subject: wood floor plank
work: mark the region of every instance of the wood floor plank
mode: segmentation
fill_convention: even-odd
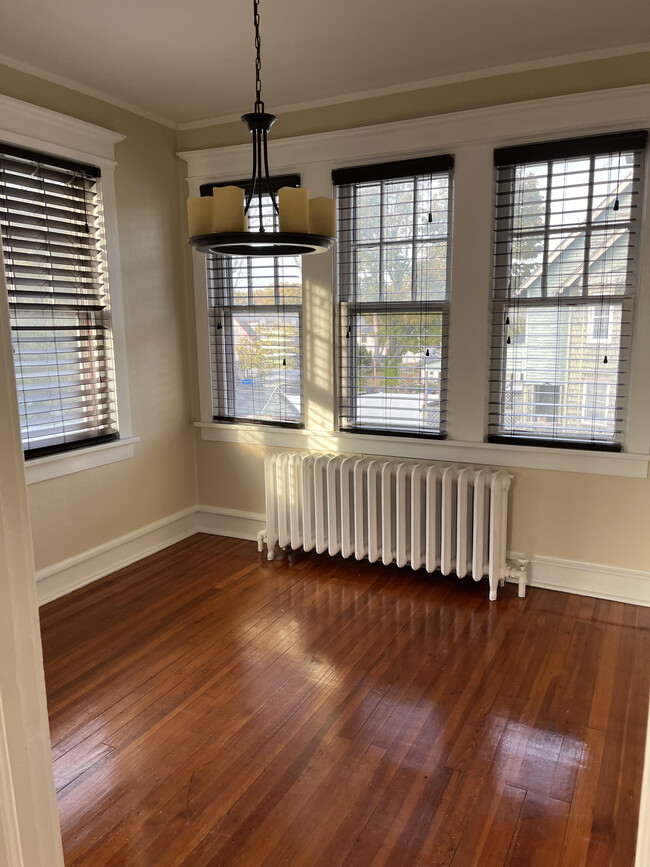
[[[275,867],[286,863],[295,867],[532,867],[633,866],[650,677],[650,614],[633,606],[529,588],[524,601],[507,585],[494,605],[487,602],[484,584],[296,551],[268,563],[250,542],[198,534],[42,608],[41,617],[48,698],[66,864],[81,867]]]

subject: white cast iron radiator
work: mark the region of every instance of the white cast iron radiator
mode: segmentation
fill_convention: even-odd
[[[505,471],[391,459],[324,454],[286,452],[267,455],[265,462],[265,485],[267,528],[258,535],[259,551],[267,543],[269,560],[273,559],[275,546],[341,555],[402,566],[410,564],[413,569],[425,568],[429,572],[454,573],[461,578],[469,574],[477,581],[488,575],[490,601],[497,598],[497,585],[510,576],[519,579],[519,596],[525,594],[526,562],[520,560],[517,569],[506,563],[506,542],[508,493],[512,477]]]

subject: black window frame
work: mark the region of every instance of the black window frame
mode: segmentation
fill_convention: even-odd
[[[648,133],[644,129],[625,132],[500,148],[494,151],[495,179],[494,259],[492,286],[490,357],[488,373],[488,423],[487,442],[514,445],[620,452],[624,450],[628,403],[627,385],[629,381],[633,339],[634,306],[638,289],[639,239],[642,229],[642,196]],[[516,339],[509,327],[514,304],[518,311],[557,308],[558,321],[562,312],[584,305],[587,315],[585,343],[601,344],[604,364],[611,353],[611,311],[620,306],[620,338],[615,348],[621,359],[617,371],[613,435],[605,435],[604,427],[594,412],[590,436],[580,405],[575,406],[575,435],[543,435],[514,429],[514,422],[506,424],[508,397],[514,402],[515,382],[507,383],[507,346]],[[527,165],[547,163],[547,185],[551,183],[553,166],[572,159],[589,159],[588,212],[584,224],[583,275],[579,293],[551,299],[544,287],[540,298],[514,299],[512,265],[515,211],[514,196],[515,172]],[[598,158],[634,153],[633,171],[630,186],[630,219],[619,223],[626,224],[629,234],[626,277],[625,293],[591,291],[591,238],[595,225],[595,163]],[[552,231],[550,186],[547,187],[544,225],[540,235],[544,237],[543,262],[540,273],[543,287],[548,283],[549,237]],[[592,325],[589,314],[592,309],[608,312],[608,332],[597,341],[592,339]],[[573,399],[567,394],[560,402],[567,413]],[[515,419],[515,410],[511,408],[510,418]],[[524,389],[517,377],[517,389]],[[618,208],[618,195],[613,210]]]
[[[443,440],[447,438],[446,426],[450,304],[451,300],[451,265],[453,224],[454,158],[448,154],[335,169],[332,173],[332,181],[337,191],[338,251],[336,322],[337,342],[335,388],[338,431],[357,434]],[[358,380],[356,366],[361,318],[368,315],[406,314],[417,310],[423,319],[428,316],[441,316],[440,380],[437,413],[439,424],[437,429],[427,427],[424,419],[416,429],[411,425],[374,425],[361,423],[356,415]],[[411,277],[413,301],[359,301],[358,275],[355,268],[357,242],[354,237],[356,224],[357,192],[367,184],[381,183],[381,206],[382,210],[384,183],[413,180],[413,234],[405,242],[413,246],[413,261]],[[445,300],[416,300],[416,247],[426,239],[418,237],[416,226],[418,180],[440,176],[447,176],[446,235],[433,237],[432,241],[446,243]],[[380,258],[385,246],[380,227]],[[341,214],[347,208],[356,211],[352,217]]]
[[[25,148],[0,142],[0,241],[4,260],[24,456],[29,460],[109,443],[119,439],[115,367],[100,167]],[[55,391],[46,381],[57,380]]]
[[[305,429],[303,334],[303,310],[302,287],[300,303],[285,303],[280,299],[279,290],[282,257],[273,257],[275,304],[255,304],[251,291],[253,270],[256,262],[255,257],[232,257],[219,254],[206,254],[206,279],[210,335],[212,421],[223,424],[246,424],[295,429]],[[278,322],[291,325],[292,318],[296,319],[298,332],[300,412],[298,421],[255,417],[237,413],[234,372],[236,368],[235,353],[234,320],[239,316],[265,316],[276,316]],[[233,303],[232,286],[233,259],[239,262],[245,261],[249,280],[248,304]],[[248,194],[250,190],[250,178],[230,181],[204,183],[200,187],[200,196],[211,196],[213,189],[228,186],[239,186]],[[289,174],[270,178],[274,193],[283,187],[300,187],[300,174]],[[272,226],[277,229],[277,215],[270,213],[270,198],[265,196],[265,216],[271,218]],[[257,205],[253,203],[251,217],[257,219]]]

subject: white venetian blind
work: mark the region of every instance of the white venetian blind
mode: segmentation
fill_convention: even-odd
[[[9,302],[23,445],[27,458],[111,440],[118,437],[110,313],[103,238],[103,227],[98,168],[0,144],[0,222]]]
[[[501,149],[495,152],[496,178],[495,238],[489,402],[489,441],[621,450],[624,442],[638,263],[642,173],[646,131],[583,138]]]
[[[338,198],[339,381],[338,383],[340,429],[407,435],[445,437],[446,413],[451,218],[453,157],[447,155],[335,170],[332,175]]]

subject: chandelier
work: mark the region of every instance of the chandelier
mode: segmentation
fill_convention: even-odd
[[[266,111],[261,96],[261,52],[259,0],[253,0],[256,59],[255,63],[256,95],[253,112],[244,114],[241,119],[247,126],[252,135],[253,154],[251,179],[245,189],[237,186],[214,187],[211,196],[189,197],[188,204],[189,243],[202,253],[217,253],[234,256],[265,256],[302,255],[330,250],[335,234],[335,204],[332,198],[321,197],[309,199],[308,189],[299,187],[282,187],[276,192],[269,172],[267,135],[278,117]],[[256,227],[254,231],[248,231],[248,216],[254,217]],[[276,214],[279,231],[275,231]]]

